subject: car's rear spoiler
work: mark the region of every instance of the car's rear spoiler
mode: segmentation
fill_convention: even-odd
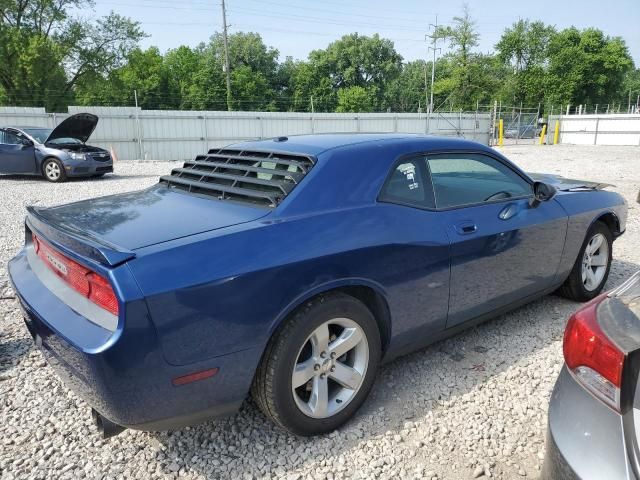
[[[53,224],[49,222],[47,218],[40,213],[36,207],[31,206],[27,207],[28,214],[26,220],[27,225],[32,231],[34,230],[52,243],[60,245],[81,256],[111,267],[114,267],[127,261],[135,257],[135,253],[89,235],[85,232],[77,231],[71,227],[60,224]]]

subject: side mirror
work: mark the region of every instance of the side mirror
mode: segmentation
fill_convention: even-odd
[[[23,150],[33,146],[33,142],[26,138],[22,138],[20,139],[21,143],[21,149]]]
[[[540,205],[540,203],[551,200],[555,196],[557,192],[556,188],[554,186],[547,184],[543,182],[534,182],[533,188],[534,196],[530,202],[530,206],[534,208]]]

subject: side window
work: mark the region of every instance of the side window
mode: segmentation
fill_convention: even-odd
[[[426,161],[425,157],[417,157],[409,159],[403,160],[394,167],[387,180],[378,199],[383,202],[394,203],[419,207],[424,208],[435,208],[435,204],[433,194],[426,171]]]
[[[0,143],[4,144],[13,145],[18,145],[22,144],[22,143],[19,137],[14,133],[5,129],[1,130],[0,131]]]
[[[429,156],[428,160],[436,201],[437,208],[447,208],[519,197],[532,195],[532,188],[530,184],[513,170],[495,159],[479,154],[444,154]]]

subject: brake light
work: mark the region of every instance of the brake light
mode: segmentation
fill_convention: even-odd
[[[563,351],[566,365],[580,383],[595,396],[608,405],[619,411],[620,407],[620,392],[624,359],[624,354],[604,333],[598,324],[597,315],[597,307],[606,297],[605,293],[590,302],[571,316],[566,327],[563,342]]]
[[[34,234],[32,237],[35,253],[40,257],[50,270],[65,282],[74,290],[98,306],[110,312],[115,315],[118,315],[118,302],[112,287],[108,280],[96,273],[63,255],[39,238]]]

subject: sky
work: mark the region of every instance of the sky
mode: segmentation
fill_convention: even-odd
[[[226,0],[229,32],[250,31],[259,33],[267,45],[278,49],[282,61],[288,56],[298,59],[306,59],[310,51],[323,48],[343,35],[356,31],[366,35],[377,33],[394,41],[396,50],[408,61],[427,57],[425,34],[429,33],[430,23],[450,23],[452,18],[461,13],[463,1],[389,0]],[[467,0],[480,36],[478,51],[485,53],[492,52],[503,31],[520,18],[543,21],[560,29],[572,26],[580,28],[597,27],[609,35],[624,38],[636,65],[640,68],[640,0],[536,0]],[[144,47],[157,46],[163,51],[183,45],[194,46],[208,39],[214,32],[223,30],[220,0],[134,0],[95,0],[95,13],[101,16],[113,11],[141,22],[142,28],[150,36],[142,42]]]

